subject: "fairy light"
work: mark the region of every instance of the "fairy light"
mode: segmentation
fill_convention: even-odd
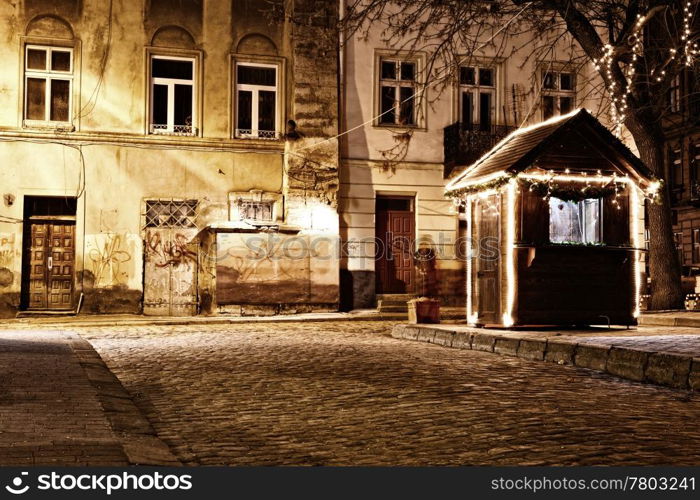
[[[469,176],[477,167],[496,152],[504,145],[518,135],[571,118],[580,112],[585,110],[585,108],[578,108],[567,114],[553,117],[547,120],[524,127],[519,128],[508,135],[490,150],[473,163],[471,167],[466,170],[446,185],[446,191],[451,191],[456,189],[484,183],[502,177],[507,177],[507,174],[497,173],[490,175],[473,182],[462,183],[462,180]]]
[[[507,192],[507,213],[506,218],[507,222],[506,241],[505,245],[506,255],[506,309],[503,315],[502,322],[505,327],[510,327],[514,325],[513,315],[513,311],[515,299],[515,291],[516,287],[515,278],[514,248],[515,242],[515,214],[516,192],[517,179],[511,179],[506,188]]]
[[[634,250],[633,269],[635,284],[633,315],[634,319],[640,316],[640,304],[642,280],[641,267],[639,264],[640,256],[640,251],[639,216],[639,205],[640,205],[638,193],[639,190],[635,187],[630,190],[631,192],[630,201],[632,205],[632,219],[633,244]]]
[[[465,208],[465,214],[467,235],[466,242],[466,260],[467,265],[466,292],[467,302],[466,306],[467,314],[467,321],[470,326],[476,326],[478,319],[478,315],[473,312],[472,276],[473,268],[472,257],[473,259],[472,244],[472,202],[471,197],[468,196],[464,198]]]
[[[683,31],[681,34],[681,41],[684,42],[684,61],[686,66],[691,67],[695,57],[698,53],[697,43],[692,41],[691,32],[692,13],[691,10],[692,4],[690,0],[685,4],[684,10]]]

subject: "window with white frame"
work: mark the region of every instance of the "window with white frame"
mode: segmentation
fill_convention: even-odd
[[[279,84],[279,74],[277,65],[242,62],[236,64],[235,81],[236,88],[235,93],[236,98],[235,105],[235,136],[241,138],[276,139],[280,136],[278,128],[280,111],[278,90]]]
[[[73,52],[72,48],[27,45],[25,55],[25,84],[24,121],[51,122],[67,123],[71,121],[72,90],[73,76]]]
[[[466,130],[481,130],[486,131],[490,130],[494,120],[494,106],[496,87],[496,73],[494,67],[461,66],[459,70],[459,110],[461,127]]]
[[[573,111],[575,107],[576,91],[575,75],[571,72],[561,71],[548,71],[546,70],[542,72],[542,116],[545,120],[554,116],[563,115]]]
[[[380,125],[417,126],[417,119],[417,63],[413,60],[401,60],[389,58],[381,58],[379,72],[379,111],[380,115],[378,121]]]
[[[152,55],[151,60],[151,107],[150,132],[156,134],[185,135],[196,135],[196,96],[195,79],[196,62],[194,58]]]

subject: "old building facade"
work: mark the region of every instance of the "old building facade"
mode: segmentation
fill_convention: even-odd
[[[465,300],[466,218],[445,196],[445,187],[450,178],[483,155],[515,128],[532,124],[585,107],[605,123],[610,122],[604,102],[595,89],[599,80],[592,64],[581,62],[566,37],[560,38],[553,31],[551,49],[539,57],[529,49],[523,34],[484,45],[478,51],[464,50],[455,68],[440,68],[431,75],[426,74],[427,54],[403,44],[407,50],[395,50],[402,43],[381,38],[381,29],[373,30],[365,37],[353,37],[344,48],[341,58],[342,129],[347,133],[341,139],[340,230],[346,251],[341,259],[341,277],[344,305],[349,308],[372,307],[379,301],[426,294],[440,297],[444,305],[463,305]],[[434,270],[428,278],[414,255],[419,248],[429,248],[435,256]]]
[[[591,64],[577,64],[568,43],[555,44],[545,60],[510,49],[523,43],[517,38],[464,55],[447,86],[438,92],[426,71],[426,53],[396,50],[376,33],[340,43],[336,24],[345,0],[296,0],[261,2],[254,0],[140,0],[135,2],[64,0],[19,0],[0,4],[0,51],[5,69],[0,75],[0,312],[6,317],[21,312],[145,313],[155,315],[252,314],[375,307],[382,296],[439,295],[446,305],[465,303],[465,216],[444,195],[446,182],[512,130],[585,106],[604,121]],[[435,253],[434,272],[428,278],[415,256],[418,247]]]
[[[0,84],[0,308],[4,317],[20,311],[135,313],[174,315],[205,313],[255,314],[291,310],[338,309],[338,166],[337,7],[336,1],[296,0],[283,2],[179,0],[96,1],[68,0],[19,0],[0,3],[0,55],[3,61]]]

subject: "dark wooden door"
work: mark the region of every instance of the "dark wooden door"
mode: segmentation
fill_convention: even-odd
[[[479,322],[484,323],[499,323],[500,298],[499,273],[499,265],[500,255],[499,248],[500,244],[499,231],[500,227],[499,220],[499,195],[492,195],[485,198],[479,199],[476,204],[476,212],[478,227],[478,238],[479,250],[477,264],[477,281]]]
[[[415,234],[415,220],[413,211],[397,210],[379,210],[377,214],[377,221],[376,228],[380,247],[376,263],[377,293],[415,293],[415,276],[412,250],[414,246]]]
[[[72,308],[73,302],[74,267],[75,257],[75,224],[37,223],[32,222],[30,230],[31,237],[29,242],[30,264],[29,295],[28,305],[30,309],[50,309],[63,310]]]

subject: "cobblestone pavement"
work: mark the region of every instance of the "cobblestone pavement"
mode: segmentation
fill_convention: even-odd
[[[121,445],[104,414],[96,394],[73,350],[70,333],[54,332],[4,332],[0,338],[0,466],[50,465],[102,465],[123,466],[129,463]],[[79,343],[85,343],[72,334]]]
[[[398,465],[443,464],[545,465],[700,464],[700,394],[624,381],[586,370],[390,338],[392,322],[338,322],[191,326],[127,327],[75,329],[92,343],[175,454],[185,464],[220,465]]]

